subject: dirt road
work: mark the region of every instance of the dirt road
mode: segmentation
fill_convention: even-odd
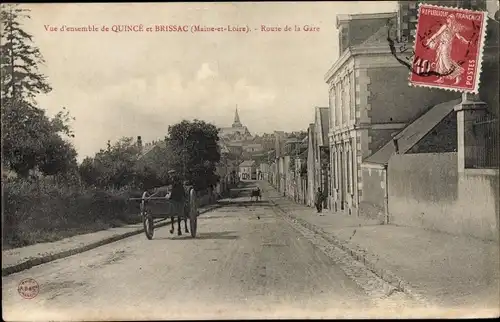
[[[3,278],[3,317],[7,320],[72,320],[212,318],[227,318],[362,317],[371,304],[369,297],[330,259],[276,214],[265,200],[260,204],[248,205],[228,205],[200,216],[198,223],[198,238],[192,239],[186,234],[180,237],[169,234],[169,226],[156,230],[153,241],[147,240],[143,234],[70,257],[49,263]],[[40,286],[40,293],[33,299],[22,299],[17,290],[19,282],[26,278],[34,278]]]

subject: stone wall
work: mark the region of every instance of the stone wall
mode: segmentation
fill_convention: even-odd
[[[453,234],[470,236],[487,240],[498,240],[499,232],[498,220],[499,180],[499,170],[467,170],[462,173],[458,173],[457,153],[423,153],[417,154],[393,155],[389,161],[388,170],[389,222],[397,225],[412,226],[446,232]]]

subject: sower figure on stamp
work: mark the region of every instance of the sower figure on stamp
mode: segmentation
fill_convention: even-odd
[[[315,196],[315,205],[318,213],[320,213],[322,212],[323,204],[323,195],[322,191],[320,187],[319,186]]]
[[[455,37],[468,45],[470,41],[466,40],[459,32],[467,28],[456,21],[455,15],[452,14],[447,17],[446,22],[438,31],[427,40],[426,45],[436,50],[436,72],[443,75],[436,80],[437,83],[443,83],[445,78],[448,79],[455,79],[455,85],[460,82],[462,73],[464,72],[464,68],[454,61],[451,56],[453,45],[453,41]]]
[[[185,227],[185,232],[189,233],[187,225],[187,217],[184,210],[186,199],[186,195],[184,187],[181,179],[175,170],[170,170],[169,174],[172,180],[172,190],[170,196],[170,200],[175,201],[176,207],[178,213],[177,217],[178,221],[178,235],[182,235],[181,228],[181,220],[184,219]],[[170,233],[173,234],[174,232],[174,221],[175,217],[173,215],[171,218],[171,228]]]

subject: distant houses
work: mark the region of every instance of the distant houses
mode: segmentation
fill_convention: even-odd
[[[239,166],[239,176],[240,180],[256,180],[257,178],[257,167],[255,161],[251,160],[244,160]]]

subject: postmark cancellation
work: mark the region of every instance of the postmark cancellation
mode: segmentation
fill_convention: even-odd
[[[35,280],[31,278],[26,278],[21,281],[18,286],[18,291],[21,297],[25,299],[31,299],[35,298],[38,294],[40,289],[40,287],[36,280]]]
[[[486,12],[425,4],[421,4],[418,9],[418,16],[416,33],[414,45],[414,56],[412,69],[409,76],[409,82],[411,86],[417,86],[437,88],[461,92],[478,93],[487,20]]]

